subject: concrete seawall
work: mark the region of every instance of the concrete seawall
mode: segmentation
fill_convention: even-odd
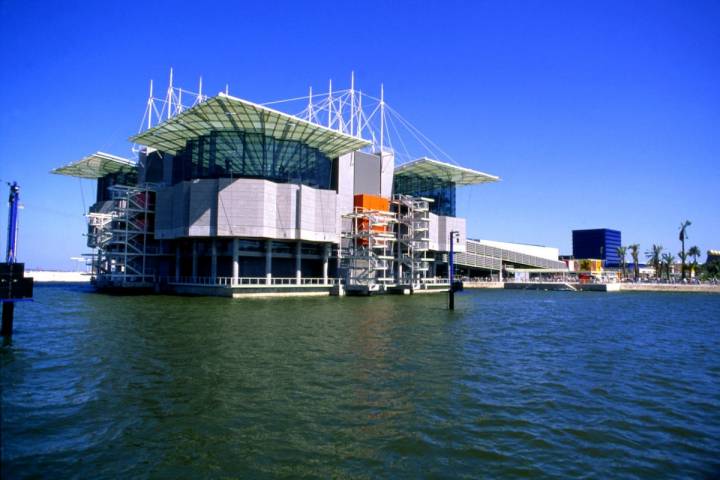
[[[702,285],[680,284],[636,284],[629,283],[625,284],[621,284],[621,291],[644,291],[667,292],[689,292],[712,293],[720,293],[720,285]]]
[[[684,292],[707,293],[720,293],[720,285],[700,285],[678,284],[651,284],[641,283],[637,284],[627,283],[594,284],[588,283],[539,282],[464,282],[464,288],[469,289],[493,289],[526,290],[567,291],[623,292],[628,291],[663,292]]]

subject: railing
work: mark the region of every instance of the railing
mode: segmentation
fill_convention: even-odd
[[[434,277],[430,278],[424,278],[420,279],[420,283],[424,284],[433,285],[448,285],[450,284],[448,278],[443,278]]]
[[[269,278],[263,277],[202,277],[182,276],[180,277],[167,277],[167,283],[177,285],[192,285],[211,286],[234,287],[258,287],[281,286],[335,286],[342,283],[341,279],[336,278],[308,277],[303,277],[299,279],[295,277],[273,277]]]

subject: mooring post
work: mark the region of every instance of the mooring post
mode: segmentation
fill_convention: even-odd
[[[2,336],[7,337],[11,336],[13,327],[14,309],[15,303],[8,301],[4,301],[2,304],[2,322],[0,334]]]
[[[19,195],[19,187],[16,181],[10,185],[6,259],[6,263],[0,263],[0,300],[2,304],[2,319],[0,329],[0,335],[7,337],[12,336],[15,300],[32,297],[32,278],[24,278],[24,264],[16,262],[17,248],[17,230]]]
[[[449,309],[454,311],[455,307],[455,296],[454,267],[454,238],[459,232],[455,231],[451,231],[449,238],[450,243],[449,258],[449,267],[448,267],[450,287],[448,292],[449,294]]]

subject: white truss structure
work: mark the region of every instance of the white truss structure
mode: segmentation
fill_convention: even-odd
[[[310,122],[370,141],[371,145],[362,150],[373,152],[393,152],[398,165],[422,157],[429,157],[458,165],[450,156],[385,101],[384,86],[380,85],[378,96],[374,96],[356,88],[354,71],[350,73],[350,88],[335,90],[331,79],[326,92],[317,93],[310,87],[307,95],[292,98],[261,103],[261,105],[271,107]],[[174,86],[173,71],[171,67],[168,85],[162,97],[155,96],[154,83],[150,81],[149,94],[138,134],[208,99],[208,95],[204,94],[202,76],[198,82],[197,92]],[[134,145],[133,150],[136,154],[141,147]],[[229,94],[229,88],[226,84],[224,93]]]

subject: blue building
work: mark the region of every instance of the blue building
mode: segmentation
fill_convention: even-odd
[[[573,255],[575,259],[599,259],[603,260],[603,265],[607,267],[619,267],[621,261],[616,249],[622,245],[621,236],[621,231],[604,228],[597,229],[573,230],[572,234],[573,246]]]

